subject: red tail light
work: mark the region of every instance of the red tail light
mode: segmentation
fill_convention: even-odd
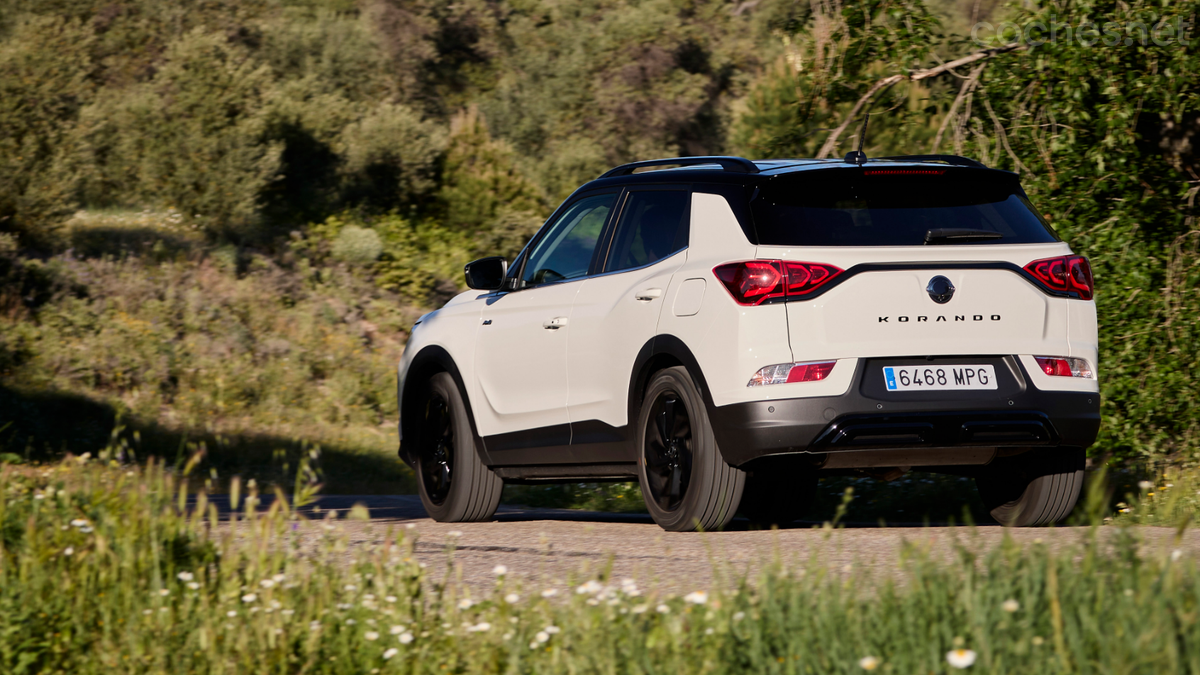
[[[771,365],[760,369],[754,375],[747,386],[751,387],[776,384],[820,381],[826,379],[836,364],[836,360],[825,362],[789,363]]]
[[[807,382],[824,380],[836,365],[836,361],[825,362],[794,364],[789,373],[786,381],[790,383],[797,382]]]
[[[1050,290],[1077,293],[1081,299],[1090,300],[1094,297],[1094,283],[1088,260],[1081,256],[1063,256],[1032,261],[1024,268]]]
[[[1035,360],[1044,373],[1049,376],[1072,377],[1094,379],[1094,374],[1090,365],[1085,359],[1074,357],[1057,357],[1035,356]]]
[[[838,267],[826,264],[775,260],[754,260],[723,264],[712,270],[734,299],[741,305],[758,305],[772,298],[794,296],[803,296],[811,293],[828,283],[844,271]]]

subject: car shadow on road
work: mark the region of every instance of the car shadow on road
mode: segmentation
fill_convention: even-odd
[[[362,505],[371,521],[399,523],[427,521],[428,517],[419,497],[412,495],[319,495],[314,502],[297,508],[297,512],[310,519],[332,518],[347,519],[356,505]],[[567,509],[537,508],[515,505],[501,505],[493,521],[498,523],[542,521],[593,523],[617,523],[655,525],[649,514],[629,513],[613,513]],[[848,529],[941,527],[963,523],[951,521],[931,521],[927,522],[901,522],[881,524],[877,522],[846,522],[839,525]],[[234,510],[229,495],[210,495],[206,501],[215,506],[221,520],[229,520]],[[723,530],[728,532],[765,531],[771,529],[751,524],[748,520],[738,517]],[[822,527],[825,522],[801,520],[778,529],[809,529]],[[260,495],[257,507],[259,512],[269,509],[274,500],[274,495]],[[246,507],[244,494],[238,506],[239,513],[244,513]],[[980,523],[979,526],[998,527],[995,523]],[[193,507],[197,501],[194,496],[190,501]]]

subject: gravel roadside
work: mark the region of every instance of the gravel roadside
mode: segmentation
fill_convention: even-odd
[[[304,509],[309,519],[337,516],[334,533],[345,534],[349,550],[387,544],[400,528],[417,539],[415,554],[437,580],[449,575],[480,593],[495,584],[494,566],[505,565],[509,584],[529,594],[552,588],[563,594],[572,586],[601,575],[611,565],[610,578],[634,577],[642,587],[676,594],[728,585],[778,559],[792,569],[825,568],[841,574],[856,571],[894,575],[905,542],[925,548],[937,558],[951,555],[957,543],[982,552],[1000,543],[1006,534],[1020,544],[1043,542],[1054,548],[1072,544],[1089,534],[1085,528],[1034,528],[1005,530],[998,526],[959,527],[914,525],[885,527],[855,525],[830,531],[812,523],[776,530],[751,530],[740,520],[723,532],[675,533],[664,532],[646,516],[503,506],[492,522],[445,524],[428,519],[416,496],[326,496],[313,508]],[[1200,552],[1200,532],[1190,530],[1177,542],[1172,528],[1141,528],[1149,555],[1180,548],[1192,559]],[[329,533],[314,523],[297,530],[299,549],[315,548],[317,540]],[[370,521],[344,519],[355,503],[368,507]],[[447,557],[448,545],[455,546],[451,559]]]

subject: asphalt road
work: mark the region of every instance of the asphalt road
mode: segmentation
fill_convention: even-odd
[[[702,533],[665,533],[645,515],[502,506],[492,522],[445,524],[428,519],[417,496],[360,496],[326,495],[314,506],[303,509],[309,519],[325,518],[331,510],[338,516],[335,527],[346,534],[350,548],[386,545],[399,529],[417,538],[415,553],[436,579],[448,574],[481,591],[496,583],[492,569],[500,563],[508,568],[508,581],[528,594],[552,588],[563,594],[579,583],[596,577],[611,564],[611,578],[633,577],[642,586],[673,594],[731,585],[777,560],[794,570],[825,568],[840,576],[857,572],[894,575],[905,542],[927,548],[934,557],[948,558],[959,542],[981,552],[1000,543],[1006,533],[1019,543],[1041,541],[1052,547],[1070,546],[1088,533],[1078,528],[1005,529],[998,526],[957,527],[916,525],[886,527],[857,525],[830,531],[812,523],[799,523],[785,530],[750,530],[745,522],[736,520],[726,531]],[[1172,528],[1142,528],[1147,554],[1162,554],[1181,547],[1192,560],[1200,553],[1200,532],[1190,531],[1177,543]],[[344,519],[356,502],[369,508],[370,521]],[[326,532],[313,524],[301,538],[313,543]],[[453,558],[448,566],[447,549],[454,543]]]

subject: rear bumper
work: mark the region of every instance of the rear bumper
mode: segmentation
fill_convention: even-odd
[[[799,453],[817,454],[864,450],[936,448],[1067,446],[1085,448],[1093,443],[1100,427],[1099,393],[1039,390],[1027,384],[1028,378],[1016,358],[997,359],[1011,377],[998,391],[925,393],[914,395],[882,393],[872,377],[863,378],[864,370],[874,367],[861,361],[852,388],[841,396],[772,400],[733,404],[712,409],[714,432],[724,458],[735,466],[766,456]]]

